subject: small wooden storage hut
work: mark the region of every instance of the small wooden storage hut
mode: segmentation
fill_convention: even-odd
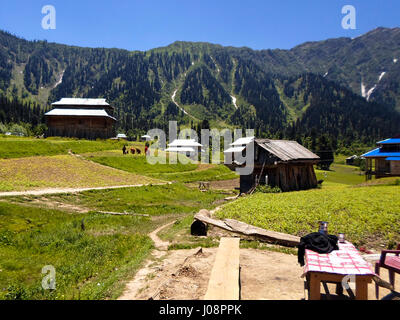
[[[304,190],[317,187],[317,180],[313,166],[319,162],[319,157],[295,141],[262,139],[254,139],[254,164],[252,175],[240,175],[240,191],[244,193],[248,192],[258,184],[266,184],[272,187],[278,186],[282,191]],[[245,165],[235,161],[226,165],[232,169]],[[247,152],[248,144],[242,149],[243,156]]]

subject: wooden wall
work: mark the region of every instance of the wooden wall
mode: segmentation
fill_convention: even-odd
[[[400,161],[390,161],[390,170],[392,175],[400,175]]]
[[[54,136],[71,137],[91,139],[98,139],[96,138],[106,139],[115,136],[115,134],[113,126],[115,121],[110,118],[104,117],[86,117],[70,116],[66,117],[62,116],[47,116],[46,121],[48,128],[47,136]]]
[[[278,186],[282,191],[286,191],[305,190],[317,187],[317,180],[313,166],[313,164],[301,163],[292,164],[290,163],[279,163],[278,165],[265,167],[261,173],[262,167],[258,167],[253,171],[253,176],[260,176],[260,184],[266,184],[266,174],[268,177],[267,183],[272,187]]]
[[[375,170],[380,173],[389,173],[390,171],[390,163],[384,159],[376,158],[375,161]]]

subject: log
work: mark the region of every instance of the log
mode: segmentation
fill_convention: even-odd
[[[208,226],[207,224],[199,220],[195,220],[192,224],[191,227],[191,235],[196,236],[207,236],[207,232]]]
[[[96,211],[96,212],[105,214],[114,215],[125,215],[138,216],[149,217],[149,214],[140,214],[134,213],[122,212],[124,213],[116,212],[100,211]]]
[[[246,224],[246,223],[231,219],[219,220],[208,217],[203,215],[199,213],[193,218],[207,224],[215,226],[228,231],[236,233],[255,238],[257,240],[271,243],[278,244],[291,247],[295,247],[299,245],[300,241],[300,237],[278,232],[266,230],[261,228]]]

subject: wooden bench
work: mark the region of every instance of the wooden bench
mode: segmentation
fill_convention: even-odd
[[[212,269],[207,291],[203,300],[240,300],[239,265],[239,246],[240,238],[221,238],[219,248],[217,252],[214,264]]]

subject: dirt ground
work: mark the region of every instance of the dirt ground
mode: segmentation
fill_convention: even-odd
[[[210,275],[218,248],[200,248],[185,250],[166,250],[169,243],[161,240],[157,234],[163,229],[175,222],[171,222],[153,231],[150,236],[157,248],[152,252],[152,256],[138,272],[132,280],[127,283],[125,290],[119,300],[145,300],[149,299],[160,300],[202,300],[206,292]],[[265,250],[251,249],[240,249],[240,272],[241,300],[300,300],[305,298],[304,281],[301,277],[303,268],[299,266],[296,255]],[[369,285],[369,300],[375,300],[375,287],[374,282]],[[379,258],[379,254],[367,256],[368,260],[372,263]],[[380,298],[390,293],[387,289],[380,288]],[[388,282],[388,271],[382,271],[382,278]],[[334,285],[328,285],[330,292],[335,293]]]
[[[187,250],[176,250],[165,252],[156,250],[152,259],[138,272],[133,280],[129,282],[124,293],[119,299],[124,300],[146,300],[151,298],[157,300],[202,300],[206,292],[209,278],[216,254],[217,248],[202,249],[198,248]],[[248,249],[240,249],[240,258],[241,300],[300,300],[305,298],[304,281],[301,277],[302,269],[297,262],[297,256],[264,250]],[[374,283],[369,284],[369,300],[375,300],[375,288]],[[390,293],[387,289],[380,288],[380,298]],[[382,271],[382,278],[388,281],[387,271]],[[334,285],[329,285],[330,292],[335,293]],[[321,293],[324,290],[321,285]]]
[[[209,183],[210,189],[217,190],[223,190],[233,192],[234,189],[240,187],[240,183],[239,179],[232,179],[230,180],[225,180],[211,181],[207,183]],[[197,183],[188,183],[187,186],[196,188],[200,185]]]

